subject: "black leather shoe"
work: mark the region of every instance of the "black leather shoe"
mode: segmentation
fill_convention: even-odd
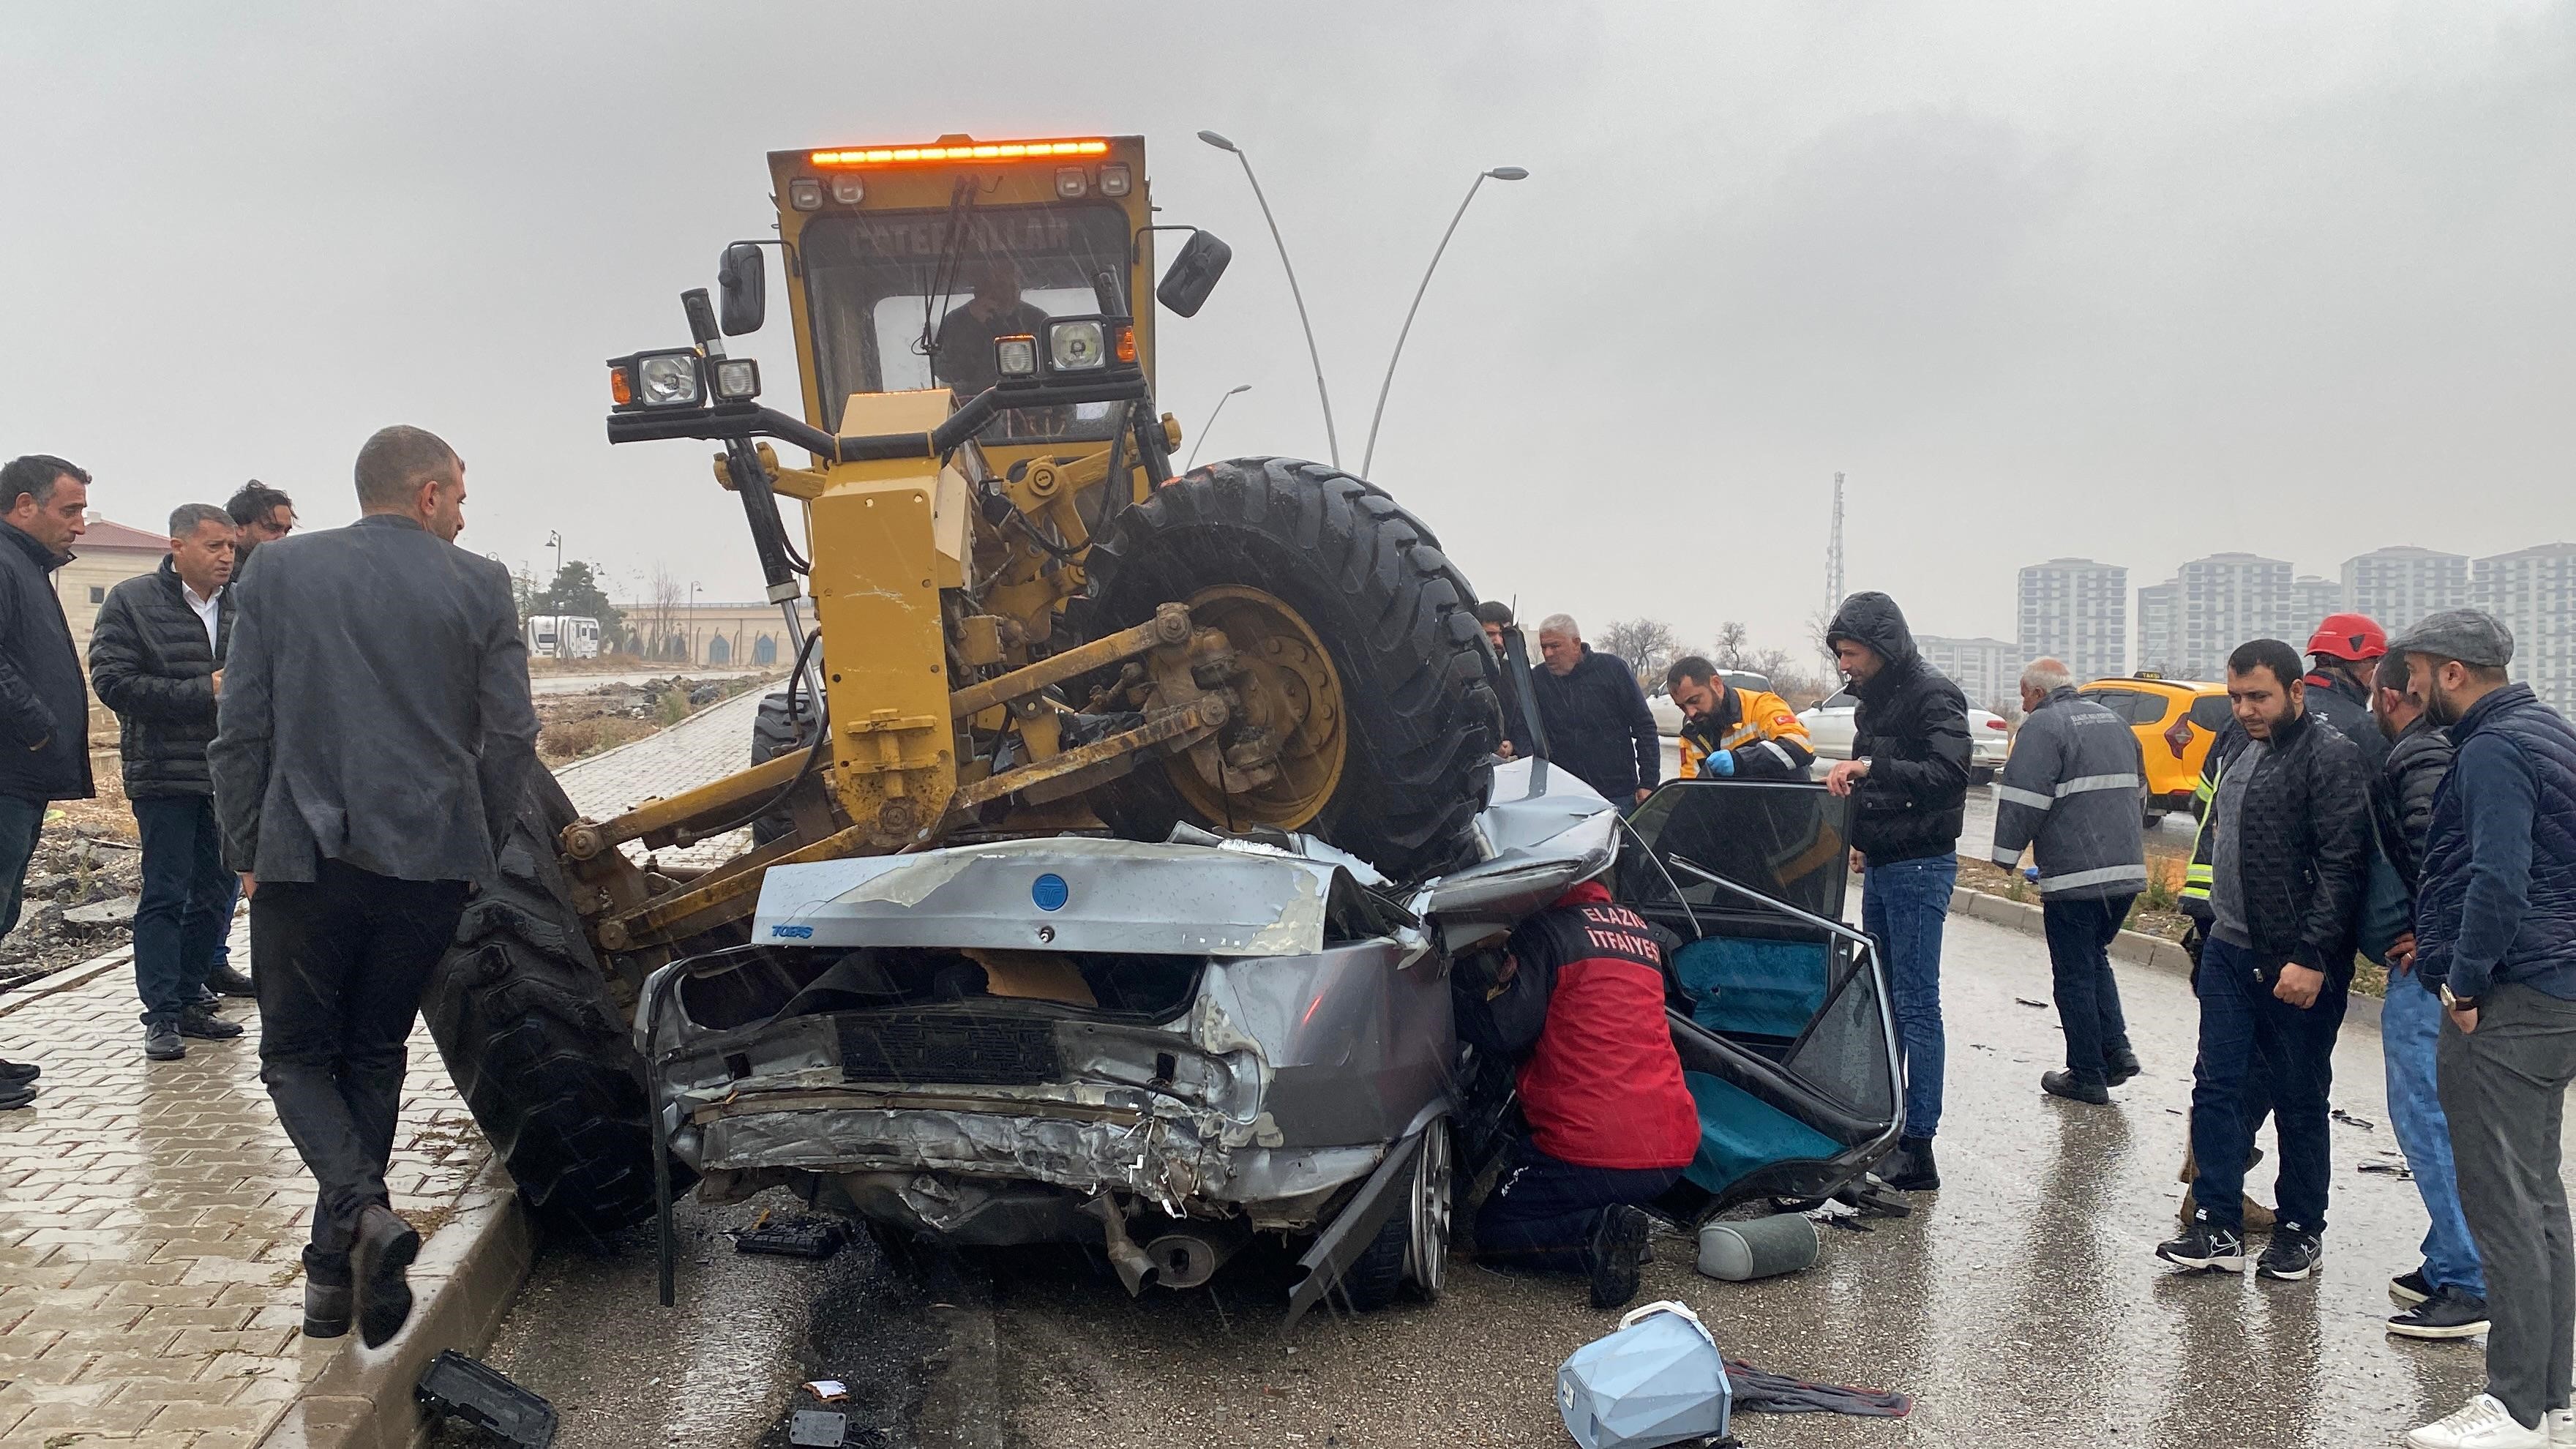
[[[305,1319],[302,1332],[308,1337],[326,1339],[344,1336],[351,1325],[354,1292],[351,1264],[347,1254],[323,1254],[308,1245],[303,1254],[305,1270]]]
[[[1590,1245],[1592,1261],[1588,1294],[1593,1308],[1606,1311],[1621,1308],[1634,1298],[1640,1284],[1640,1265],[1649,1241],[1650,1221],[1642,1209],[1620,1203],[1604,1209]]]
[[[41,1067],[31,1063],[14,1063],[0,1060],[0,1088],[22,1087],[37,1080],[41,1075]]]
[[[2104,1057],[2108,1086],[2119,1086],[2139,1075],[2141,1071],[2141,1064],[2135,1052],[2125,1044],[2105,1050]]]
[[[0,1086],[0,1111],[19,1109],[31,1105],[37,1095],[30,1085]]]
[[[2078,1077],[2070,1070],[2056,1070],[2043,1073],[2041,1084],[2047,1094],[2065,1099],[2096,1105],[2110,1105],[2111,1099],[2107,1087],[2097,1082],[2088,1082]]]
[[[419,1233],[387,1206],[371,1203],[360,1212],[351,1259],[357,1317],[363,1343],[371,1349],[382,1346],[400,1332],[413,1309],[413,1295],[407,1281],[407,1271],[422,1245]]]
[[[1934,1156],[1932,1138],[1900,1138],[1898,1151],[1885,1160],[1877,1173],[1889,1188],[1904,1192],[1937,1191],[1941,1185]]]
[[[206,979],[206,986],[225,997],[252,998],[256,996],[255,985],[249,977],[227,964],[211,968]]]
[[[200,1007],[192,1006],[182,1012],[177,1028],[180,1036],[208,1040],[225,1040],[241,1036],[244,1030],[239,1024],[228,1021]]]

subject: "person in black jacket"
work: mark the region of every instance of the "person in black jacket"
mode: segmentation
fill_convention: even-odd
[[[142,839],[142,886],[134,924],[134,963],[147,1059],[166,1062],[186,1056],[185,1038],[221,1040],[239,1036],[243,1028],[214,1015],[201,1000],[217,946],[229,929],[234,877],[224,868],[206,751],[213,738],[232,613],[230,581],[237,530],[224,508],[189,503],[170,516],[172,551],[153,573],[123,581],[111,589],[99,612],[90,646],[91,681],[100,701],[119,715],[124,783]]]
[[[28,454],[0,467],[0,892],[0,937],[15,929],[21,915],[24,880],[50,801],[89,798],[94,794],[88,751],[88,704],[77,651],[49,575],[71,560],[70,545],[84,532],[89,474],[57,456]],[[32,1065],[0,1061],[0,1109],[27,1106],[40,1071]]]
[[[2455,755],[2449,737],[2411,687],[2405,655],[2386,652],[2377,663],[2373,714],[2391,743],[2372,786],[2376,833],[2383,865],[2374,871],[2374,897],[2383,879],[2393,884],[2396,922],[2381,962],[2389,972],[2380,1030],[2390,1122],[2429,1218],[2421,1266],[2392,1280],[2389,1291],[2411,1305],[2388,1321],[2389,1331],[2404,1337],[2461,1339],[2485,1332],[2489,1324],[2482,1262],[2461,1205],[2449,1125],[2437,1086],[2437,1049],[2442,1012],[2434,987],[2412,971],[2415,943],[2412,923],[2419,876],[2436,795]]]
[[[1543,619],[1538,631],[1542,662],[1532,667],[1530,677],[1552,763],[1573,773],[1623,811],[1643,802],[1660,781],[1661,741],[1642,688],[1633,670],[1619,658],[1594,651],[1582,641],[1576,621],[1563,613]]]
[[[1862,592],[1843,600],[1828,628],[1827,640],[1858,698],[1851,758],[1835,764],[1824,781],[1829,791],[1852,799],[1850,833],[1855,868],[1864,871],[1863,925],[1885,954],[1894,1013],[1906,1064],[1904,1127],[1899,1150],[1879,1171],[1890,1186],[1907,1191],[1937,1191],[1939,1179],[1932,1146],[1941,1116],[1945,1047],[1939,976],[1943,929],[1957,875],[1956,842],[1962,828],[1970,752],[1964,696],[1957,686],[1921,658],[1897,603],[1884,593]]]
[[[2194,980],[2201,1007],[2190,1126],[2197,1171],[2192,1222],[2157,1255],[2190,1270],[2245,1271],[2240,1196],[2254,1128],[2242,1108],[2258,1056],[2268,1083],[2281,1152],[2277,1222],[2257,1269],[2262,1278],[2305,1279],[2321,1258],[2330,1168],[2328,1120],[2332,1049],[2343,1017],[2358,938],[2357,920],[2372,854],[2370,781],[2359,750],[2344,734],[2306,712],[2298,655],[2284,641],[2264,639],[2243,644],[2229,657],[2227,683],[2236,726],[2213,745],[2215,790],[2203,827],[2209,921]]]

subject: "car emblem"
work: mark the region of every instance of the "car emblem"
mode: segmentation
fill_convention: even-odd
[[[1032,900],[1041,911],[1053,912],[1061,909],[1068,903],[1070,895],[1069,886],[1061,875],[1051,872],[1037,876],[1032,887]]]

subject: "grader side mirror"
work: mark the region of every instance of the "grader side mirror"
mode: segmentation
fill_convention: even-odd
[[[721,298],[721,329],[726,336],[738,336],[759,331],[765,320],[765,272],[759,244],[748,241],[731,243],[723,253],[718,275]]]
[[[1162,305],[1183,318],[1195,316],[1231,262],[1231,248],[1212,233],[1200,229],[1184,244],[1158,285],[1156,294]]]

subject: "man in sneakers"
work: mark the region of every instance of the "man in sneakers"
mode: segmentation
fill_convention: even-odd
[[[2576,731],[2526,685],[2507,682],[2512,637],[2498,620],[2472,609],[2431,615],[2393,642],[2430,717],[2449,731],[2456,758],[2435,799],[2425,841],[2415,920],[2415,971],[2438,991],[2447,1015],[2437,1049],[2440,1100],[2447,1111],[2462,1207],[2488,1277],[2487,1388],[2458,1413],[2408,1434],[2418,1449],[2529,1449],[2576,1440],[2568,1412],[2576,1337],[2576,1276],[2559,1144],[2565,1097],[2576,1076]]]
[[[2380,1026],[2391,1124],[2429,1217],[2421,1266],[2392,1280],[2389,1292],[2407,1308],[2389,1320],[2390,1333],[2422,1339],[2463,1339],[2488,1331],[2485,1279],[2477,1250],[2463,1215],[2448,1124],[2436,1085],[2436,1049],[2443,1012],[2433,986],[2411,970],[2417,953],[2413,917],[2418,877],[2438,786],[2451,770],[2454,752],[2448,735],[2425,709],[2423,697],[2411,688],[2404,654],[2386,653],[2375,670],[2373,715],[2391,743],[2373,785],[2374,818],[2383,867],[2375,871],[2369,919],[2379,914],[2381,890],[2393,892],[2394,938],[2382,949],[2371,941],[2375,921],[2364,929],[2364,953],[2375,953],[2390,975]]]
[[[1530,1135],[1477,1216],[1476,1241],[1480,1257],[1497,1263],[1587,1273],[1594,1307],[1616,1309],[1634,1297],[1649,1222],[1640,1205],[1670,1189],[1698,1152],[1701,1125],[1665,1020],[1663,960],[1673,943],[1668,934],[1612,901],[1602,884],[1585,881],[1513,931],[1501,956],[1463,961],[1452,981],[1458,1033],[1481,1051],[1518,1059],[1517,1087]]]
[[[200,999],[214,954],[230,924],[229,906],[237,883],[223,861],[206,750],[214,737],[233,608],[230,588],[236,529],[225,509],[189,503],[170,516],[172,550],[155,572],[123,581],[110,590],[96,621],[90,648],[91,680],[98,697],[120,720],[123,779],[142,838],[142,888],[134,925],[134,964],[148,1059],[167,1062],[186,1055],[185,1038],[224,1040],[242,1035],[242,1027],[214,1015]]]
[[[2136,1076],[2140,1065],[2128,1041],[2118,990],[2107,952],[2146,880],[2141,796],[2144,783],[2142,750],[2129,721],[2077,693],[2070,671],[2057,659],[2043,658],[2027,666],[2018,681],[2024,717],[1996,793],[1997,811],[1991,859],[2006,870],[2016,869],[2025,848],[2035,853],[2054,992],[2067,1047],[2067,1069],[2043,1073],[2041,1088],[2050,1095],[2100,1105],[2110,1104],[2109,1087]]]
[[[27,454],[0,466],[0,893],[0,936],[14,929],[21,915],[24,879],[51,801],[90,798],[94,793],[87,743],[87,697],[78,654],[50,575],[72,560],[70,545],[84,533],[89,475],[60,457]],[[23,1107],[33,1101],[39,1067],[0,1060],[0,1110]]]
[[[2242,1109],[2258,1057],[2269,1084],[2282,1157],[2277,1223],[2257,1268],[2263,1278],[2302,1280],[2321,1259],[2329,1183],[2328,1096],[2333,1045],[2343,1017],[2356,945],[2356,918],[2372,851],[2369,779],[2357,746],[2304,711],[2299,656],[2283,641],[2262,638],[2240,646],[2229,658],[2227,682],[2235,723],[2211,749],[2222,752],[2211,816],[2205,823],[2212,917],[2194,981],[2202,1010],[2190,1125],[2197,1165],[2192,1223],[2157,1255],[2191,1270],[2244,1271],[2240,1193],[2253,1130]]]

